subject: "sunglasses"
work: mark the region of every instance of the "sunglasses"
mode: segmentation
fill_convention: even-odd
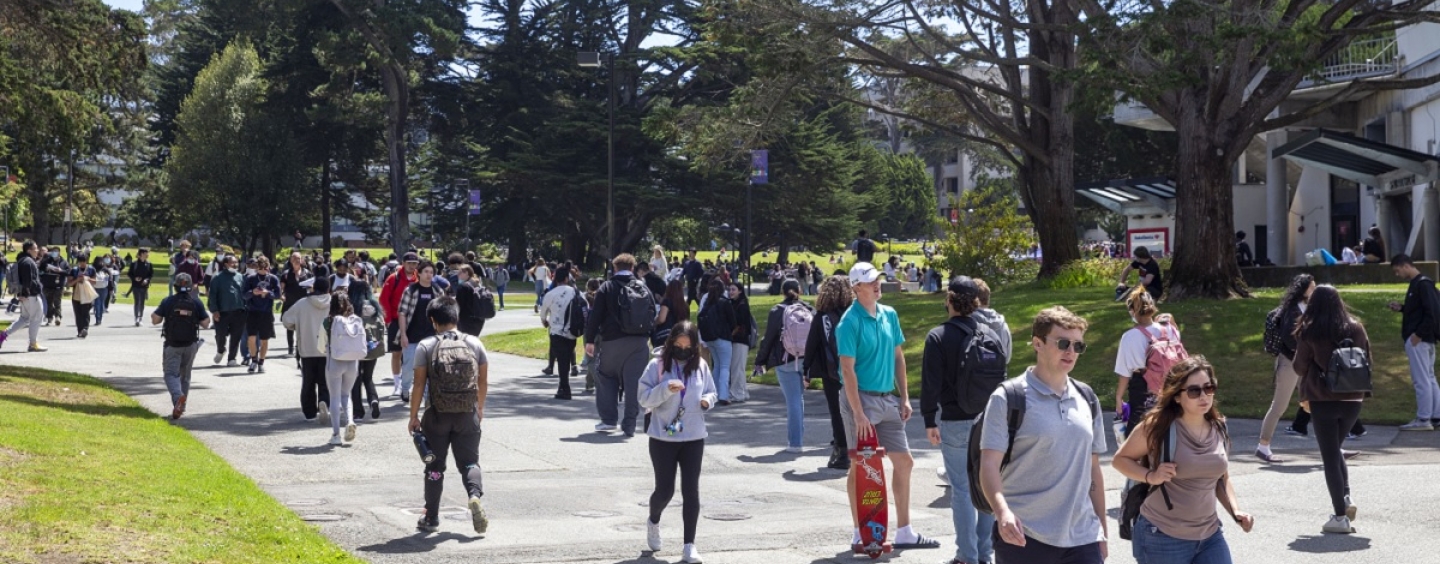
[[[1056,347],[1061,351],[1072,350],[1077,354],[1082,354],[1087,350],[1088,346],[1084,341],[1074,341],[1067,339],[1061,338],[1056,340]],[[1042,337],[1042,342],[1048,342],[1048,339]]]
[[[1206,384],[1202,386],[1190,386],[1183,389],[1187,396],[1192,399],[1196,399],[1200,398],[1202,393],[1207,396],[1215,396],[1217,388],[1215,384]]]

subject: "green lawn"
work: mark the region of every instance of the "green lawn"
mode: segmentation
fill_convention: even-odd
[[[1255,299],[1220,302],[1190,301],[1172,305],[1162,303],[1161,310],[1177,316],[1187,349],[1193,355],[1203,355],[1215,364],[1221,383],[1221,409],[1229,415],[1250,418],[1264,417],[1272,394],[1273,358],[1262,350],[1264,314],[1277,305],[1282,289],[1257,289]],[[1074,376],[1093,385],[1107,410],[1113,408],[1116,379],[1113,368],[1120,336],[1132,325],[1123,305],[1113,301],[1112,289],[1052,290],[1029,284],[995,293],[992,303],[1006,317],[1017,342],[1011,366],[1015,374],[1034,362],[1034,355],[1025,345],[1030,321],[1040,309],[1060,303],[1086,318],[1091,323],[1086,339],[1092,346],[1081,361]],[[1405,284],[1343,287],[1343,297],[1366,325],[1372,340],[1376,393],[1366,404],[1364,418],[1367,422],[1400,424],[1413,418],[1414,400],[1407,361],[1399,335],[1400,316],[1384,307],[1390,300],[1403,300]],[[920,361],[925,333],[945,320],[945,308],[940,295],[886,295],[881,301],[897,309],[907,337],[906,349],[912,395],[918,398]],[[487,349],[535,358],[545,358],[549,347],[544,328],[538,328],[486,336]],[[780,298],[769,296],[752,297],[752,309],[762,324],[766,313]],[[766,376],[773,382],[773,371]]]
[[[0,366],[0,562],[29,563],[90,562],[168,563],[360,563],[234,469],[181,428],[173,426],[97,379],[77,374]]]

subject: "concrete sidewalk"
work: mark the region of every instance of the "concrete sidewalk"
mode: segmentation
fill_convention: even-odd
[[[539,376],[542,362],[499,354],[491,355],[491,391],[481,452],[491,529],[483,540],[473,535],[457,475],[449,472],[441,533],[423,536],[413,530],[422,502],[421,466],[404,428],[407,413],[394,401],[383,401],[382,419],[362,422],[354,445],[328,447],[329,425],[303,422],[298,405],[299,376],[292,359],[272,358],[265,374],[247,374],[243,368],[212,367],[213,336],[200,356],[187,415],[179,423],[278,499],[312,521],[340,545],[374,563],[675,562],[678,558],[681,529],[678,492],[664,519],[665,549],[652,557],[643,553],[646,506],[653,482],[645,439],[596,434],[593,397],[581,396],[570,402],[552,400],[557,379]],[[1349,466],[1360,535],[1326,536],[1319,533],[1329,508],[1313,438],[1277,437],[1276,450],[1291,462],[1263,467],[1252,456],[1259,423],[1239,420],[1230,423],[1235,442],[1232,470],[1243,508],[1257,516],[1256,531],[1247,535],[1227,527],[1236,563],[1420,562],[1432,560],[1440,547],[1439,520],[1428,503],[1440,497],[1434,469],[1440,458],[1440,433],[1397,433],[1393,427],[1372,426],[1370,435],[1345,446],[1365,453]],[[752,401],[710,412],[698,544],[709,563],[795,563],[856,561],[847,548],[850,529],[842,473],[825,469],[829,427],[822,394],[815,390],[806,397],[806,453],[784,454],[784,409],[778,389],[752,386]],[[160,374],[161,342],[158,328],[113,324],[129,317],[121,314],[83,340],[74,340],[71,322],[41,331],[48,353],[23,354],[23,338],[0,349],[0,363],[87,373],[105,379],[157,413],[169,414],[170,406]],[[916,530],[945,542],[940,550],[910,550],[885,558],[904,563],[947,561],[953,550],[948,491],[934,477],[940,453],[926,443],[919,420],[908,425],[917,463],[912,515]],[[513,307],[488,324],[486,333],[539,324],[529,307]],[[1112,535],[1112,562],[1131,563],[1130,544]],[[1121,480],[1107,465],[1108,505],[1117,506]],[[382,395],[389,392],[388,364],[376,369]],[[284,331],[274,343],[283,351]]]

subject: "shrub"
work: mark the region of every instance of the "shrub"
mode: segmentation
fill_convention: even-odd
[[[955,206],[963,211],[957,222],[947,224],[945,237],[939,242],[937,264],[951,276],[962,274],[1004,284],[1019,281],[1028,273],[1032,278],[1039,269],[1031,269],[1033,262],[1022,257],[1035,241],[1034,234],[1028,219],[1019,213],[1019,203],[1013,193],[1002,184],[970,190],[962,195]]]
[[[1106,258],[1088,258],[1066,264],[1055,277],[1043,282],[1046,286],[1053,289],[1102,288],[1113,288],[1120,274],[1130,263],[1130,259]],[[1170,258],[1164,258],[1159,260],[1162,273],[1168,272],[1170,265]],[[1135,283],[1132,276],[1131,284]]]

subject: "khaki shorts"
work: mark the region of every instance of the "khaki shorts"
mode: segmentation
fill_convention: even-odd
[[[860,391],[860,401],[863,411],[875,430],[879,445],[889,452],[909,453],[908,440],[905,429],[905,422],[901,419],[898,397],[892,394],[877,396]],[[843,392],[839,402],[842,421],[852,447],[858,443],[858,434],[850,404],[844,397]]]

